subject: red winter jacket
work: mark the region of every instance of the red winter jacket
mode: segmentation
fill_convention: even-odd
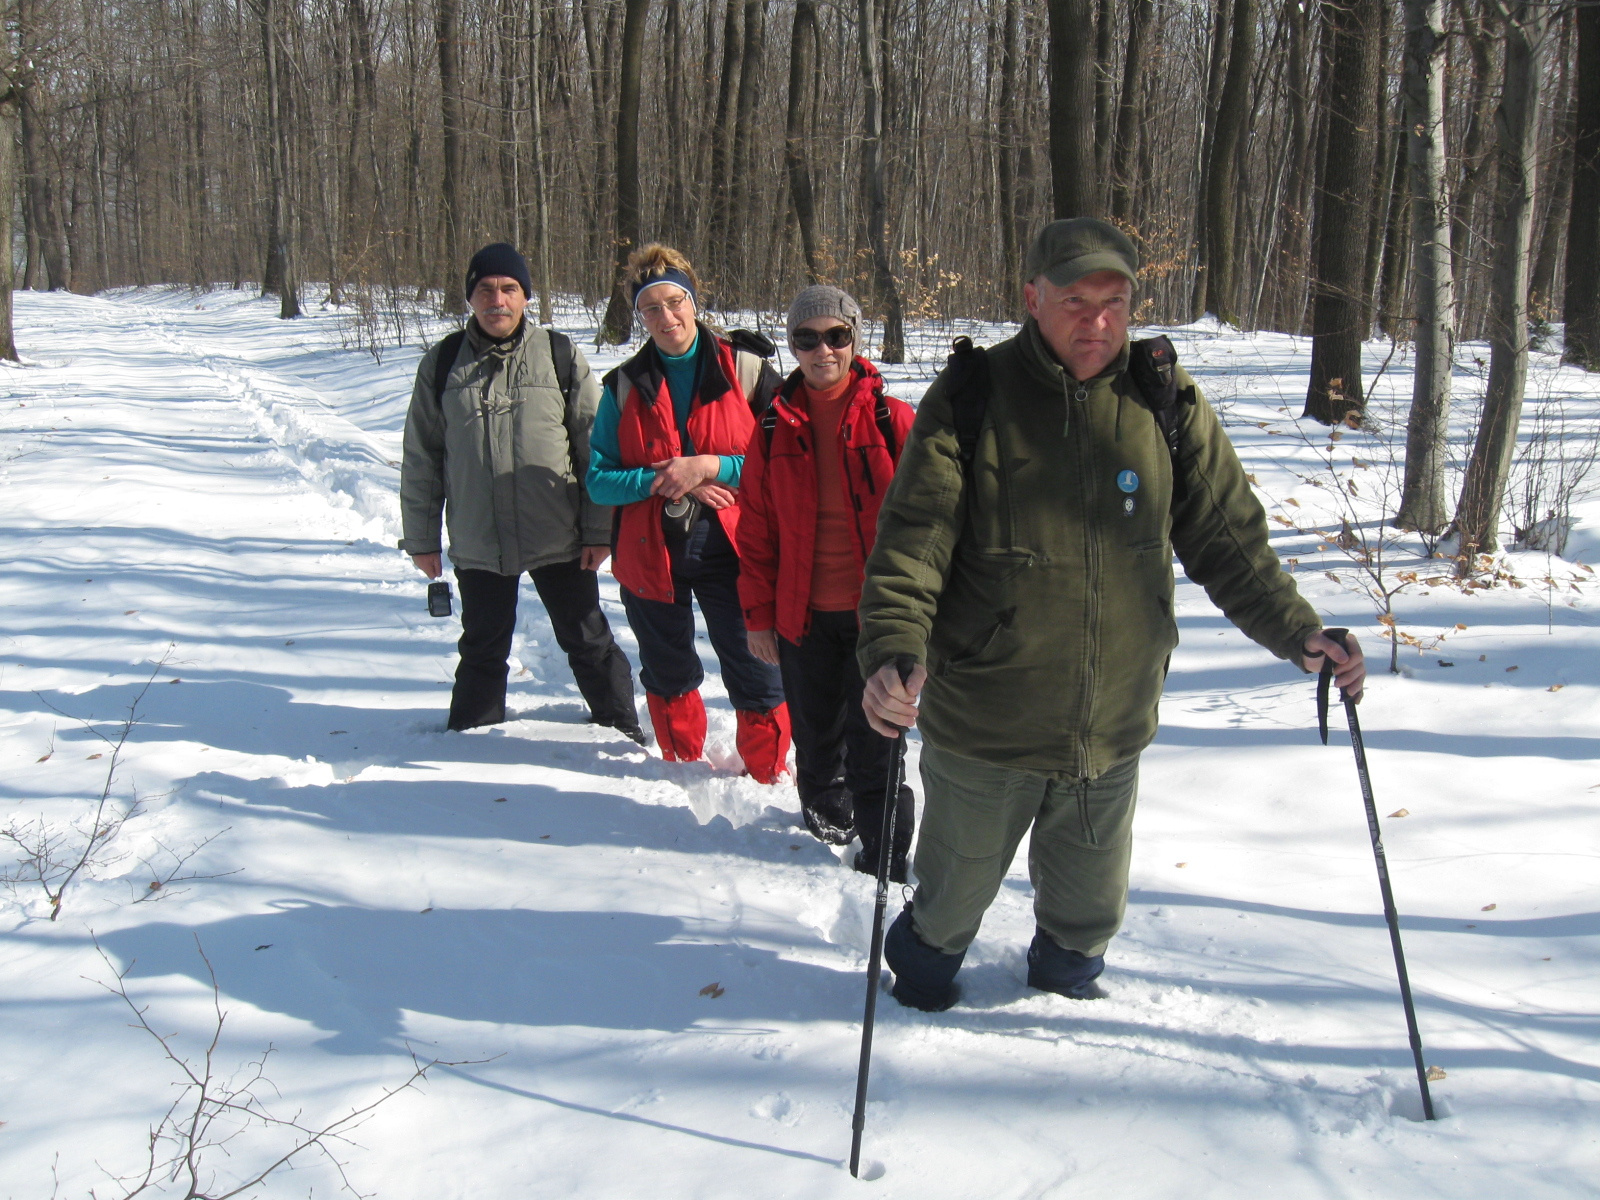
[[[738,546],[741,558],[739,589],[747,630],[774,630],[787,641],[799,643],[808,629],[818,506],[817,473],[802,374],[797,370],[787,379],[772,402],[773,424],[770,448],[759,423],[744,455]],[[856,571],[861,574],[872,549],[880,507],[915,414],[908,404],[884,394],[884,380],[871,363],[858,356],[852,362],[853,385],[843,409],[838,440],[847,495],[854,513]],[[887,407],[894,445],[887,446],[876,415],[880,398]]]
[[[703,357],[702,375],[686,422],[696,454],[742,455],[756,425],[753,410],[761,407],[767,379],[774,385],[778,377],[764,360],[701,325],[701,335],[712,339],[716,355]],[[646,346],[605,378],[619,405],[618,448],[622,467],[641,467],[683,455],[667,380],[653,342]],[[644,599],[673,602],[676,595],[662,525],[663,497],[655,496],[621,506],[612,569],[620,584]],[[741,505],[737,502],[715,514],[736,549]],[[747,399],[746,387],[759,394]]]

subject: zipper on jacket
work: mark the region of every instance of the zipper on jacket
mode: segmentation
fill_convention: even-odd
[[[1092,438],[1086,423],[1086,436],[1080,440],[1079,451],[1080,464],[1079,481],[1081,510],[1084,515],[1085,597],[1085,622],[1082,707],[1076,736],[1079,760],[1086,779],[1090,771],[1087,731],[1091,728],[1094,719],[1095,665],[1098,660],[1098,637],[1100,596],[1098,530],[1093,491],[1095,484]],[[1081,401],[1087,394],[1087,385],[1078,382],[1075,398]]]
[[[861,468],[865,483],[872,494],[876,495],[875,483],[870,468],[869,453],[869,446],[856,447],[860,460]]]

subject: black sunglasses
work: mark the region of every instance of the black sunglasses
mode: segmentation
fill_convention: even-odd
[[[853,344],[855,333],[850,326],[841,324],[822,332],[808,328],[797,329],[789,337],[793,348],[798,351],[813,351],[825,342],[828,347],[836,350],[845,348]]]

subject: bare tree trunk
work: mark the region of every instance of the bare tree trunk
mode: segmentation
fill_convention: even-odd
[[[1564,303],[1565,335],[1564,361],[1592,371],[1600,371],[1600,5],[1587,5],[1576,10],[1577,42],[1575,92],[1575,125]]]
[[[1214,7],[1201,117],[1202,127],[1200,141],[1194,220],[1195,273],[1191,293],[1190,320],[1198,320],[1204,315],[1207,305],[1210,253],[1209,206],[1210,188],[1209,179],[1221,92],[1226,73],[1232,0],[1212,0]]]
[[[1147,57],[1147,33],[1153,13],[1153,0],[1134,0],[1129,8],[1129,26],[1120,99],[1118,105],[1112,159],[1109,169],[1112,219],[1126,226],[1132,221],[1138,137],[1145,116],[1140,100]]]
[[[690,153],[671,153],[667,173],[667,193],[662,204],[660,225],[668,241],[687,248],[691,241],[692,218],[688,214],[693,189]],[[664,0],[663,23],[665,71],[664,88],[665,112],[683,115],[686,93],[683,76],[684,44],[683,0]]]
[[[785,158],[791,204],[799,234],[808,281],[813,284],[821,282],[812,181],[807,152],[808,127],[806,102],[817,61],[818,38],[815,0],[797,0],[791,35],[785,142]]]
[[[457,0],[436,0],[435,21],[441,94],[441,121],[442,165],[441,188],[443,231],[443,263],[439,272],[442,310],[448,314],[460,313],[464,307],[464,297],[453,283],[458,275],[464,275],[466,265],[462,244],[460,192],[462,180],[462,107],[460,51],[457,39]]]
[[[708,234],[707,258],[709,279],[714,293],[724,293],[732,284],[725,276],[733,269],[729,252],[732,155],[732,124],[737,92],[739,88],[741,0],[726,0],[723,23],[721,64],[716,105],[711,132],[710,185],[711,210]]]
[[[1233,0],[1231,45],[1226,74],[1219,102],[1210,164],[1207,171],[1207,308],[1228,324],[1239,324],[1236,244],[1235,237],[1236,201],[1240,188],[1241,146],[1248,131],[1250,78],[1254,63],[1256,14],[1254,0]]]
[[[14,84],[0,94],[0,199],[0,246],[6,249],[0,253],[0,361],[19,362],[13,328],[14,256],[12,252],[14,198],[17,193],[16,167],[17,113],[20,99]]]
[[[1414,386],[1407,427],[1405,470],[1401,501],[1395,521],[1397,527],[1435,534],[1442,532],[1450,519],[1445,486],[1448,420],[1452,391],[1454,309],[1454,282],[1450,240],[1450,212],[1446,186],[1446,132],[1443,61],[1446,48],[1442,0],[1407,0],[1404,86],[1416,309]]]
[[[999,155],[998,168],[999,200],[1004,280],[1001,294],[1007,301],[1015,297],[1022,266],[1022,257],[1027,240],[1026,217],[1019,200],[1018,163],[1021,135],[1018,114],[1018,27],[1022,0],[1003,0],[998,118]]]
[[[546,140],[541,73],[545,60],[545,29],[547,17],[543,0],[533,0],[531,7],[533,26],[530,39],[529,86],[531,153],[534,167],[533,234],[539,321],[547,326],[554,319],[551,298],[551,269],[549,235],[549,204],[546,153]]]
[[[1477,437],[1468,464],[1456,517],[1461,575],[1472,573],[1477,555],[1491,553],[1497,548],[1501,506],[1514,452],[1525,388],[1528,359],[1527,299],[1531,229],[1538,157],[1541,76],[1549,23],[1548,8],[1539,0],[1518,0],[1504,17],[1505,83],[1496,119],[1497,139],[1496,251],[1493,269],[1489,330],[1491,354],[1490,371]]]
[[[749,301],[747,276],[751,247],[747,234],[752,223],[748,196],[756,184],[752,163],[757,132],[755,127],[765,40],[766,0],[744,0],[743,43],[733,140],[729,201],[729,263],[733,294],[737,303],[743,305]]]
[[[28,285],[55,291],[67,286],[56,199],[45,161],[45,151],[41,141],[41,100],[38,58],[48,52],[38,44],[34,0],[16,0],[14,8],[21,59],[14,84],[19,96],[20,135],[25,194],[24,216],[28,227]]]
[[[881,38],[877,0],[858,0],[858,30],[863,98],[863,119],[861,161],[862,188],[865,205],[868,242],[873,262],[875,292],[885,319],[881,361],[895,365],[904,361],[903,305],[888,252],[888,208],[882,152],[883,108],[880,75]]]
[[[280,297],[280,318],[289,320],[300,316],[299,290],[292,253],[291,215],[288,197],[288,136],[282,95],[283,75],[276,0],[257,0],[256,7],[260,24],[265,70],[265,98],[267,123],[269,192],[268,199],[267,252],[262,289],[263,295],[276,294]]]
[[[1095,101],[1094,140],[1096,173],[1099,178],[1105,178],[1110,170],[1109,156],[1117,122],[1117,103],[1115,81],[1115,5],[1113,0],[1098,0],[1095,24],[1095,70],[1094,93]],[[1147,0],[1134,0],[1136,4]]]
[[[650,0],[626,0],[619,82],[619,100],[616,129],[616,201],[615,238],[616,268],[607,311],[599,335],[600,344],[621,345],[629,340],[633,323],[632,309],[623,287],[623,273],[629,253],[640,244],[640,213],[638,136],[643,45]]]
[[[1326,101],[1327,135],[1320,174],[1322,186],[1318,212],[1316,277],[1313,286],[1313,344],[1310,385],[1303,415],[1329,424],[1358,422],[1365,404],[1361,374],[1361,348],[1366,329],[1362,294],[1368,222],[1371,218],[1372,150],[1380,66],[1377,53],[1381,0],[1324,0],[1322,10],[1330,45],[1330,73]]]
[[[1049,19],[1049,137],[1054,217],[1099,216],[1102,211],[1095,175],[1094,134],[1094,95],[1095,73],[1092,42],[1086,35],[1094,20],[1093,0],[1047,0]]]

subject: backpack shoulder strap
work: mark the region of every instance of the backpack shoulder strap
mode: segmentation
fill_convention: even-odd
[[[990,395],[990,376],[987,352],[984,348],[975,346],[970,337],[956,338],[952,346],[953,352],[947,360],[947,369],[953,373],[951,389],[952,423],[957,436],[963,474],[970,474]]]
[[[770,358],[775,352],[775,344],[763,334],[757,331],[737,327],[726,334],[727,340],[737,348],[756,355],[763,359]]]
[[[875,420],[881,436],[892,460],[897,460],[898,452],[897,441],[887,395],[880,391],[877,397],[874,413]]]
[[[769,404],[758,416],[758,424],[762,433],[764,450],[770,456],[771,448],[777,421],[777,414],[775,405]]]
[[[1173,499],[1180,502],[1187,497],[1187,482],[1180,468],[1182,407],[1197,403],[1194,387],[1179,389],[1176,373],[1177,359],[1175,347],[1165,335],[1131,341],[1129,349],[1128,373],[1135,387],[1154,415],[1173,465]]]
[[[435,403],[442,405],[442,398],[452,369],[466,335],[464,328],[447,335],[439,344],[435,365],[434,384],[434,393]]]
[[[575,370],[575,350],[572,340],[564,334],[552,328],[547,330],[551,355],[558,382],[567,404],[571,404]]]

